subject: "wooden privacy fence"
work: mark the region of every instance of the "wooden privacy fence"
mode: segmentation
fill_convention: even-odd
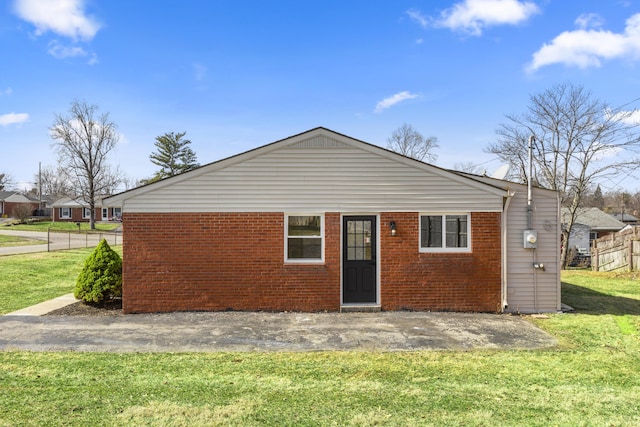
[[[640,271],[640,226],[628,227],[618,232],[593,241],[591,252],[591,262],[592,270],[597,271],[612,271],[616,270],[633,271]]]

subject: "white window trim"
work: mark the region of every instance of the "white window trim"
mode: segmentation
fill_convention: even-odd
[[[454,212],[438,213],[422,212],[418,214],[418,221],[419,235],[418,242],[419,252],[426,253],[468,253],[472,252],[471,219],[471,212]],[[445,217],[451,215],[456,215],[460,216],[465,215],[467,218],[467,247],[460,248],[460,247],[421,247],[422,237],[421,217],[425,216],[439,216],[443,217],[442,225],[443,229],[442,231],[443,245],[446,241],[446,222]]]
[[[108,208],[102,208],[101,211],[101,219],[104,220],[108,220],[109,216],[108,215]]]
[[[59,209],[59,213],[60,219],[68,219],[72,218],[72,213],[71,208],[67,207],[60,207]],[[65,214],[63,213],[65,209],[69,213]]]
[[[323,264],[325,255],[325,237],[324,214],[317,213],[284,213],[284,259],[286,264]],[[304,259],[288,259],[288,222],[290,216],[320,216],[320,229],[321,249],[321,258],[319,259],[308,258]]]
[[[89,219],[91,215],[91,212],[90,208],[84,208],[83,206],[82,211],[82,218],[85,219]],[[87,214],[88,212],[88,216]]]

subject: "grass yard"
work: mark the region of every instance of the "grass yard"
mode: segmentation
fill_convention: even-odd
[[[31,245],[46,244],[46,242],[41,240],[15,236],[0,235],[0,247],[13,246],[20,246]]]
[[[43,221],[41,222],[35,222],[28,224],[1,225],[0,229],[18,230],[27,231],[34,231],[45,232],[50,229],[52,231],[78,231],[78,227],[75,222],[61,222]],[[96,222],[96,227],[95,231],[111,231],[119,227],[122,223],[106,223]],[[80,222],[80,231],[91,231],[89,227],[89,222]]]
[[[575,307],[577,312],[530,319],[560,339],[559,348],[537,351],[450,351],[382,352],[120,354],[0,352],[0,426],[84,425],[209,426],[215,425],[246,426],[502,426],[617,426],[640,425],[640,288],[637,275],[608,275],[569,271],[563,277],[563,302]],[[0,263],[0,302],[6,298],[4,267]],[[79,270],[80,251],[69,251],[70,261]]]
[[[42,302],[74,291],[76,279],[82,268],[85,260],[92,252],[94,248],[49,252],[45,252],[6,256],[0,257],[0,315],[4,314]],[[122,255],[122,246],[115,246],[112,248]]]

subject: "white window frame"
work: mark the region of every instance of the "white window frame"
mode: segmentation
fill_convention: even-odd
[[[105,221],[109,219],[108,212],[108,208],[102,208],[101,211],[102,215],[101,219]]]
[[[60,219],[71,219],[72,217],[72,211],[70,207],[60,207],[59,210],[59,215]],[[64,213],[66,210],[67,214]]]
[[[471,226],[471,212],[458,212],[436,213],[430,213],[426,212],[424,213],[419,213],[418,219],[419,237],[418,241],[419,251],[425,253],[431,253],[435,252],[442,253],[468,253],[472,251]],[[467,220],[467,247],[446,247],[446,216],[466,216]],[[442,217],[442,247],[422,247],[422,217],[426,216],[438,216]]]
[[[284,213],[284,257],[285,263],[296,264],[324,264],[325,237],[324,214],[314,213]],[[289,224],[289,218],[294,216],[316,216],[320,217],[320,236],[309,236],[309,238],[320,238],[321,244],[321,254],[320,258],[288,258],[288,244],[289,238],[303,238],[305,237],[293,236],[288,236]]]
[[[83,207],[82,210],[82,218],[85,219],[90,219],[91,214],[91,210],[92,209]]]

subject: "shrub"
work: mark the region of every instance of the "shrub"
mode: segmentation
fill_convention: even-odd
[[[75,297],[89,303],[102,303],[106,301],[122,295],[122,259],[116,252],[111,249],[104,238],[98,245],[90,256],[86,259],[84,267],[77,279],[74,293]]]
[[[12,217],[16,219],[21,223],[27,223],[27,221],[32,215],[33,211],[31,206],[27,204],[20,204],[13,208],[12,213]]]

